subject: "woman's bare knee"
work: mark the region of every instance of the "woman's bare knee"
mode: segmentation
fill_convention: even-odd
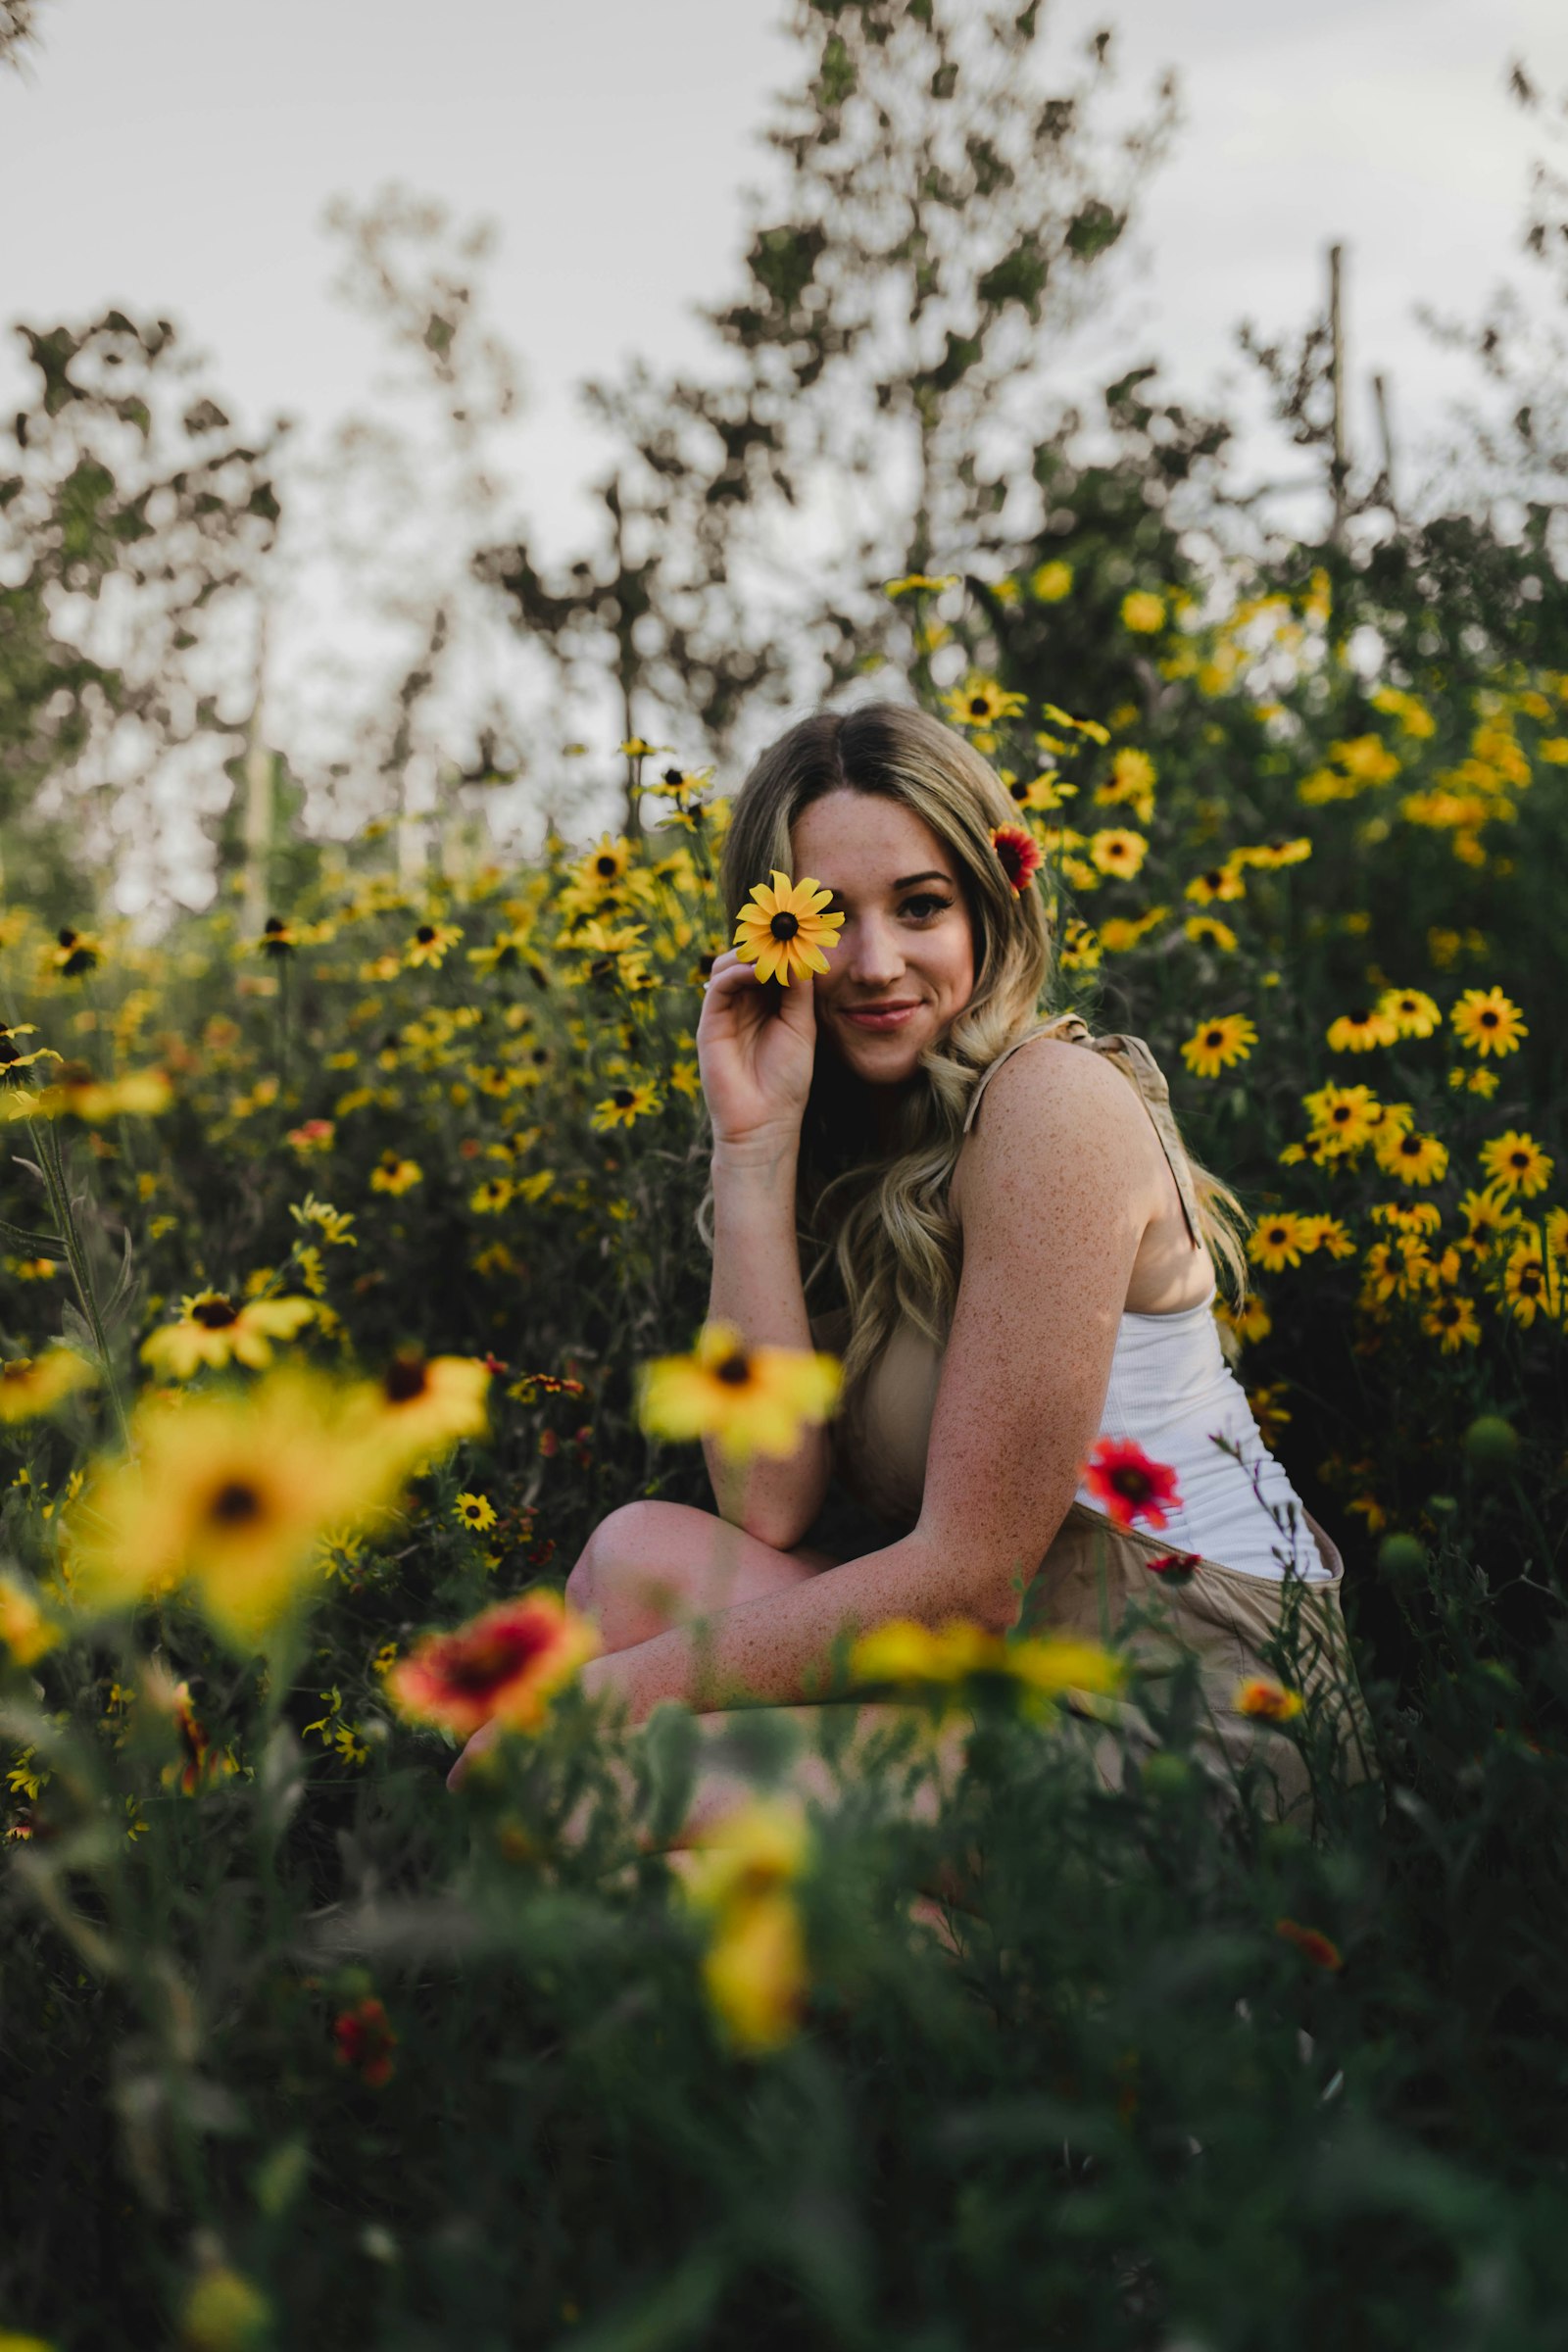
[[[571,1604],[593,1619],[609,1648],[625,1648],[696,1617],[784,1589],[833,1562],[819,1552],[783,1553],[722,1521],[711,1511],[648,1498],[619,1507],[594,1529],[565,1588]]]

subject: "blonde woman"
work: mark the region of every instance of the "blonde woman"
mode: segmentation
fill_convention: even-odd
[[[1232,1704],[1243,1679],[1259,1676],[1288,1592],[1307,1638],[1302,1679],[1353,1691],[1340,1609],[1341,1557],[1268,1451],[1222,1353],[1212,1310],[1218,1263],[1245,1290],[1236,1198],[1183,1152],[1158,1069],[1138,1038],[1093,1038],[1077,1017],[1042,1020],[1051,943],[1042,893],[993,837],[1017,816],[994,771],[961,737],[916,708],[879,704],[803,719],[760,758],[735,799],[722,877],[732,922],[754,884],[777,868],[829,889],[843,923],[825,973],[782,989],[730,951],[713,963],[696,1039],[711,1137],[711,1317],[736,1325],[750,1346],[836,1348],[845,1364],[844,1407],[833,1426],[808,1430],[793,1456],[752,1463],[733,1525],[698,1508],[648,1499],[617,1509],[592,1534],[566,1588],[606,1643],[584,1678],[641,1719],[665,1698],[710,1712],[743,1690],[751,1703],[801,1704],[817,1691],[836,1636],[898,1618],[1012,1627],[1027,1588],[1032,1625],[1101,1636],[1139,1603],[1145,1651],[1176,1641],[1197,1651],[1209,1714],[1208,1762],[1221,1778],[1259,1741],[1259,1722]],[[1180,1503],[1158,1534],[1117,1524],[1084,1468],[1100,1438],[1130,1442],[1176,1472]],[[835,1471],[886,1530],[877,1546],[840,1561],[805,1544]],[[1282,1806],[1303,1793],[1298,1751],[1269,1732]],[[1197,1559],[1188,1576],[1159,1565],[1175,1552]],[[1243,1450],[1244,1467],[1211,1441],[1218,1431]]]

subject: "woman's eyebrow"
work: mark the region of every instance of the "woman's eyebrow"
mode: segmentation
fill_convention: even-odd
[[[951,877],[940,869],[929,869],[923,872],[897,879],[892,887],[898,892],[910,887],[914,884],[926,880],[951,881]]]

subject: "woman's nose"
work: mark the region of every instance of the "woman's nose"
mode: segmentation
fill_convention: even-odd
[[[905,967],[901,947],[895,929],[874,915],[857,921],[847,941],[848,952],[845,967],[848,975],[859,986],[872,988],[889,986],[902,975]]]

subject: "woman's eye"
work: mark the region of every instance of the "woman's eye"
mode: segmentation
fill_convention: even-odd
[[[918,893],[904,902],[902,911],[919,920],[929,919],[949,907],[954,902],[949,898],[929,893]]]

